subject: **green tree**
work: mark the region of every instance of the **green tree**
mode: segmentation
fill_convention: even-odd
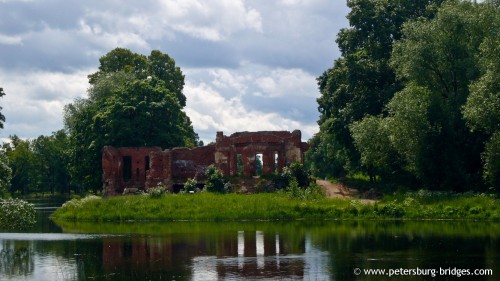
[[[159,146],[163,148],[169,148],[177,146],[184,146],[191,147],[198,143],[198,136],[194,132],[190,119],[182,110],[185,105],[185,97],[182,92],[184,81],[184,77],[179,67],[175,67],[175,61],[159,51],[152,51],[148,57],[133,53],[126,49],[118,48],[113,50],[101,58],[99,70],[89,76],[90,87],[88,91],[89,96],[85,99],[78,99],[65,107],[65,125],[70,135],[71,167],[70,171],[74,182],[79,183],[84,190],[93,188],[95,192],[100,185],[101,177],[101,154],[103,146],[107,145],[118,146]]]
[[[497,56],[500,52],[500,35],[497,33],[500,28],[500,17],[498,12],[499,2],[496,2],[496,7],[497,15],[490,23],[489,28],[497,31],[493,36],[486,37],[480,47],[479,60],[480,65],[481,77],[475,81],[470,86],[470,94],[463,109],[463,113],[468,126],[473,131],[480,131],[484,132],[488,135],[489,139],[486,144],[485,150],[482,155],[484,164],[484,178],[490,186],[500,188],[500,85],[500,61]]]
[[[6,192],[10,190],[11,185],[12,173],[12,169],[10,168],[8,158],[4,151],[0,151],[0,197],[3,197]]]
[[[39,191],[39,184],[42,178],[39,167],[41,163],[32,149],[32,142],[29,140],[23,140],[15,135],[10,137],[10,144],[5,146],[6,152],[12,172],[11,186],[10,193],[15,194],[23,194],[25,195],[31,192]]]
[[[368,116],[360,121],[358,121],[353,123],[350,128],[355,145],[360,154],[361,163],[364,169],[368,173],[371,182],[375,182],[377,175],[388,177],[394,170],[393,166],[394,166],[398,157],[391,143],[389,136],[389,127],[386,121],[382,117]]]
[[[407,157],[408,165],[416,167],[415,174],[427,184],[438,188],[457,189],[476,186],[479,182],[481,169],[481,152],[484,148],[485,136],[482,132],[471,132],[467,127],[462,113],[462,109],[469,96],[471,83],[481,77],[480,61],[481,47],[490,37],[498,43],[498,25],[499,7],[488,3],[475,4],[465,1],[448,1],[440,7],[435,19],[418,19],[404,24],[402,40],[396,41],[391,61],[398,78],[406,83],[406,88],[399,99],[406,99],[414,101],[414,110],[394,100],[391,110],[393,115],[404,114],[405,108],[414,113],[419,108],[420,120],[408,120],[398,124],[400,130],[410,130],[425,120],[428,128],[422,127],[419,132],[426,136],[419,139],[419,151],[413,150],[413,162]],[[432,102],[426,104],[427,97],[432,97]],[[422,104],[430,106],[426,108],[421,108]],[[419,164],[414,161],[424,161]]]
[[[40,190],[45,191],[43,192],[49,191],[53,194],[58,193],[69,193],[70,181],[70,176],[68,168],[69,164],[69,139],[64,130],[60,130],[49,136],[40,136],[32,142],[33,150],[38,159],[40,164],[39,167],[42,178]]]
[[[346,3],[351,9],[348,16],[350,27],[341,30],[336,38],[342,57],[336,60],[333,67],[324,72],[318,79],[321,96],[318,100],[320,116],[319,122],[320,130],[319,136],[313,143],[308,158],[323,163],[331,163],[326,166],[330,168],[315,169],[315,172],[323,172],[318,176],[335,175],[339,176],[348,171],[354,171],[358,168],[360,161],[360,155],[355,146],[349,127],[355,122],[361,120],[366,114],[376,116],[384,113],[384,106],[402,86],[397,80],[389,62],[394,41],[401,38],[401,27],[404,22],[416,18],[432,18],[437,7],[443,0],[421,0],[417,1],[407,0],[350,0]],[[331,142],[325,145],[324,141]],[[332,149],[336,151],[327,151]]]

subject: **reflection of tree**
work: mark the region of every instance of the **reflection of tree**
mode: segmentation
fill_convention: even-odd
[[[24,246],[16,247],[13,245],[4,245],[7,243],[4,242],[3,248],[0,252],[0,273],[5,276],[13,277],[18,276],[26,276],[33,273],[34,269],[34,260],[32,252],[29,248]]]

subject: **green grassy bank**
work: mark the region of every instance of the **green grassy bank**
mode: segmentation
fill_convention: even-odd
[[[322,220],[329,219],[461,219],[500,220],[500,201],[496,196],[483,194],[469,194],[435,193],[424,191],[419,192],[391,195],[374,204],[364,204],[357,200],[329,199],[325,198],[305,199],[296,199],[285,193],[265,193],[248,195],[230,194],[221,195],[210,193],[164,195],[158,199],[150,196],[122,196],[105,199],[94,196],[69,201],[53,213],[52,218],[60,220],[93,221],[174,221],[186,220],[194,221],[265,220],[285,220],[308,219]]]

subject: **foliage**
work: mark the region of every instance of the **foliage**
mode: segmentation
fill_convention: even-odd
[[[65,107],[65,125],[70,134],[71,146],[71,172],[73,181],[84,185],[85,189],[100,187],[101,159],[101,150],[106,145],[119,147],[126,146],[159,146],[163,148],[169,148],[177,146],[184,146],[191,147],[198,143],[198,138],[193,129],[189,118],[182,109],[185,105],[185,97],[182,92],[184,81],[184,76],[174,60],[167,55],[155,50],[148,56],[137,54],[126,49],[118,48],[111,51],[100,59],[99,70],[89,76],[90,87],[88,91],[88,98],[78,99]]]
[[[285,190],[285,191],[291,198],[301,200],[317,200],[325,198],[325,193],[322,187],[315,184],[311,184],[306,187],[301,187],[296,179],[292,178],[289,183]]]
[[[419,112],[427,123],[427,129],[419,129],[420,139],[420,151],[414,154],[421,162],[415,171],[415,175],[424,180],[425,184],[446,189],[459,189],[464,186],[473,187],[478,184],[481,167],[481,152],[485,141],[484,134],[468,131],[462,111],[470,92],[470,85],[481,76],[479,55],[481,46],[494,38],[498,39],[497,27],[500,9],[487,3],[478,4],[462,1],[452,1],[444,3],[433,20],[417,20],[406,23],[403,29],[404,38],[396,43],[391,61],[399,78],[408,82],[404,94],[415,101],[414,106],[420,107]],[[421,123],[422,119],[405,122],[409,125],[400,126],[399,130],[406,130],[415,124]],[[432,101],[422,108],[422,100],[432,96]],[[396,115],[399,110],[397,106],[392,108],[392,113]],[[402,106],[407,109],[412,106]]]
[[[282,186],[286,187],[290,185],[294,181],[296,181],[297,185],[302,188],[305,188],[309,186],[312,180],[310,175],[308,171],[301,162],[296,161],[289,166],[283,168],[283,170],[281,174],[275,182],[277,181],[276,185],[278,189]]]
[[[0,129],[3,129],[4,127],[4,123],[6,120],[4,115],[0,112],[0,125]],[[5,93],[2,87],[0,87],[0,98],[6,95],[5,94]],[[0,105],[0,111],[3,109]]]
[[[168,188],[164,185],[162,183],[158,183],[158,185],[147,190],[148,193],[151,198],[159,198],[163,196],[164,194],[168,193]]]
[[[35,224],[36,220],[36,212],[34,208],[34,205],[23,200],[19,199],[14,199],[11,198],[7,199],[0,199],[0,229],[23,229],[28,228]]]
[[[477,4],[460,0],[444,1],[377,1],[364,0],[348,2],[352,9],[349,18],[352,28],[340,31],[337,42],[343,55],[318,80],[322,96],[318,100],[320,114],[320,131],[313,139],[306,159],[313,162],[313,171],[319,175],[334,173],[323,168],[331,160],[336,170],[342,164],[347,172],[354,173],[356,162],[374,179],[378,174],[384,180],[393,180],[392,175],[409,173],[428,188],[449,190],[482,189],[485,182],[490,186],[497,186],[498,170],[495,159],[499,153],[494,135],[499,131],[500,117],[498,76],[500,67],[498,56],[499,49],[500,7],[497,1],[487,1]],[[481,181],[481,172],[486,180]],[[382,45],[388,52],[381,50]],[[394,21],[382,19],[399,19]]]
[[[356,147],[360,154],[361,163],[368,173],[371,182],[375,182],[376,175],[389,175],[394,170],[392,167],[397,158],[397,156],[389,138],[388,130],[390,130],[388,125],[383,118],[371,116],[368,116],[360,121],[355,122],[349,127]]]
[[[492,187],[496,187],[498,192],[500,185],[500,88],[500,82],[498,78],[500,75],[500,61],[497,56],[500,51],[500,44],[498,44],[498,33],[496,37],[486,38],[480,46],[480,61],[481,77],[470,85],[470,94],[463,108],[463,114],[469,128],[474,131],[480,130],[486,133],[489,137],[482,155],[484,166],[484,180]],[[500,16],[496,16],[491,23],[491,28],[500,29]]]
[[[212,165],[208,166],[205,172],[206,181],[205,182],[205,188],[208,192],[219,193],[224,193],[228,191],[225,188],[225,183],[223,174],[221,170],[216,167],[212,164]]]
[[[190,177],[184,184],[184,186],[181,192],[186,193],[193,193],[200,192],[200,190],[197,186],[198,182],[196,178],[191,179]]]
[[[363,0],[348,0],[347,4],[351,10],[347,17],[349,21],[350,27],[341,30],[337,36],[337,41],[342,57],[335,61],[333,67],[324,72],[317,80],[322,97],[318,98],[319,111],[321,115],[319,121],[320,131],[315,137],[307,156],[308,161],[313,161],[312,169],[317,176],[342,176],[349,172],[355,172],[359,169],[360,155],[356,149],[349,127],[355,122],[361,120],[366,115],[378,116],[383,113],[385,104],[402,88],[401,82],[397,81],[393,69],[388,65],[394,41],[401,38],[401,26],[409,20],[417,18],[433,18],[437,6],[443,0],[427,1]]]
[[[497,192],[500,188],[500,131],[495,133],[487,143],[485,149],[483,153],[484,167],[484,176],[486,180],[490,185],[492,187],[496,187]]]
[[[0,198],[10,189],[12,176],[12,170],[9,166],[9,160],[5,153],[6,152],[0,151]]]
[[[3,148],[8,158],[9,165],[12,170],[11,186],[8,192],[22,194],[26,195],[31,192],[69,193],[69,173],[68,169],[69,157],[68,151],[69,140],[64,130],[54,132],[51,136],[40,136],[36,139],[32,140],[23,140],[14,135],[10,137],[10,143],[4,143]]]

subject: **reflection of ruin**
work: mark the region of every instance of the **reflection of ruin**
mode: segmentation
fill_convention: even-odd
[[[159,182],[169,186],[178,183],[183,183],[189,178],[197,177],[201,179],[206,168],[211,164],[215,164],[227,177],[241,174],[248,177],[258,173],[267,174],[280,171],[287,165],[296,161],[303,162],[303,153],[307,148],[307,144],[301,141],[301,133],[298,129],[292,132],[282,131],[242,132],[226,136],[221,132],[217,132],[216,142],[203,147],[190,148],[176,148],[164,150],[158,147],[117,148],[106,146],[103,151],[102,160],[104,189],[108,196],[121,194],[126,187],[135,188],[142,190],[156,186]]]
[[[200,234],[178,236],[146,237],[138,237],[125,241],[121,239],[108,239],[103,241],[103,267],[107,273],[127,274],[125,276],[138,275],[147,272],[153,276],[171,276],[173,271],[182,276],[192,276],[194,280],[214,280],[228,278],[267,278],[272,279],[282,276],[318,279],[311,270],[317,267],[325,267],[328,262],[329,257],[322,254],[312,246],[309,238],[286,237],[274,232],[267,233],[262,231],[238,231],[223,235],[215,236]]]

